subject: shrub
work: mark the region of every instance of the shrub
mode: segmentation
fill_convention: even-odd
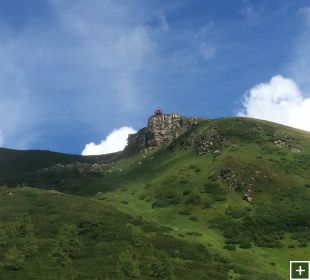
[[[72,264],[72,260],[71,259],[66,252],[65,252],[60,248],[56,247],[52,249],[51,255],[53,259],[56,263],[57,264],[63,267],[67,267],[71,265]]]
[[[4,265],[6,269],[11,270],[20,270],[23,268],[25,260],[25,258],[24,254],[15,247],[9,250],[9,251],[4,257]]]
[[[168,280],[172,279],[173,275],[171,266],[168,260],[166,261],[159,260],[155,260],[150,266],[149,271],[150,269],[150,271],[149,275],[154,279],[164,280]]]
[[[225,201],[228,199],[224,196],[216,196],[215,195],[214,200],[220,202]]]
[[[188,167],[188,169],[194,170],[197,169],[197,166],[193,164],[190,164]]]
[[[178,182],[181,184],[188,184],[189,182],[190,181],[186,179],[182,179]]]
[[[247,241],[243,241],[241,242],[239,247],[243,249],[251,248],[251,243]]]
[[[185,201],[186,204],[189,204],[196,205],[201,203],[201,198],[200,196],[196,194],[193,194],[189,196]]]
[[[39,250],[38,247],[37,240],[33,237],[29,237],[25,239],[23,243],[24,243],[22,247],[21,246],[21,251],[22,251],[25,257],[29,257],[37,254]]]
[[[204,186],[204,191],[205,193],[209,193],[215,200],[219,201],[223,201],[223,196],[227,193],[220,187],[219,183],[211,181],[208,181]]]
[[[189,217],[189,220],[196,222],[198,219],[196,216],[193,216]]]
[[[223,249],[230,250],[236,250],[236,247],[234,245],[230,244],[225,244],[223,247]]]
[[[144,200],[146,197],[146,195],[144,194],[140,194],[139,197],[140,200]]]
[[[32,223],[31,217],[27,214],[24,215],[18,219],[17,223],[18,233],[19,234],[22,236],[26,236],[28,234],[33,234],[34,230],[34,225]]]
[[[0,248],[4,248],[8,245],[9,239],[7,235],[6,231],[3,224],[1,222],[0,225]]]
[[[124,252],[120,254],[118,261],[118,279],[125,279],[123,280],[131,279],[135,279],[139,277],[140,275],[140,271],[138,263],[129,252]]]
[[[302,241],[298,243],[298,247],[307,247],[308,246],[308,242],[306,241]]]
[[[208,209],[212,207],[212,201],[210,200],[204,200],[203,203],[203,207],[201,208],[205,209]]]
[[[176,193],[171,192],[167,191],[168,192],[163,192],[156,195],[155,200],[155,201],[152,205],[153,208],[158,207],[169,207],[169,206],[178,204],[180,200]]]
[[[57,236],[56,235],[56,240],[51,254],[52,256],[56,261],[56,263],[60,264],[63,266],[65,266],[71,263],[71,258],[78,258],[80,255],[82,244],[79,238],[78,237],[78,233],[74,225],[65,225],[63,226],[62,226]]]
[[[191,190],[189,189],[187,189],[183,191],[183,195],[187,195],[191,193]]]
[[[246,210],[242,208],[238,209],[234,209],[229,207],[225,212],[225,214],[226,214],[236,219],[238,219],[246,215],[247,210]]]
[[[180,210],[179,213],[181,215],[191,215],[191,212],[188,210]]]

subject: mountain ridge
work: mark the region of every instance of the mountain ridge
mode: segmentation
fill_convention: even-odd
[[[57,154],[50,160],[45,152],[21,152],[12,150],[4,155],[0,148],[0,171],[0,187],[0,198],[4,206],[0,211],[0,216],[4,224],[0,224],[0,248],[3,235],[12,237],[0,254],[0,275],[9,275],[8,279],[39,279],[34,272],[40,257],[45,273],[50,273],[50,279],[67,279],[70,275],[75,279],[104,279],[102,275],[111,279],[185,279],[228,279],[243,280],[248,279],[283,280],[287,278],[289,268],[287,263],[292,259],[307,259],[310,240],[310,133],[265,121],[245,118],[223,118],[213,120],[198,119],[197,124],[181,129],[177,137],[168,138],[158,146],[133,150],[129,153],[118,153],[116,160],[110,155],[95,157],[86,157]],[[23,246],[23,238],[34,239],[33,256],[27,257]],[[20,219],[29,221],[33,233],[23,236],[19,230]],[[73,238],[72,254],[65,253],[62,240]],[[111,253],[112,247],[115,251],[110,262],[101,258],[101,249]],[[131,230],[122,227],[118,228],[114,221],[123,221]],[[94,261],[99,265],[87,276],[85,270],[90,269]],[[110,208],[114,215],[98,214]],[[48,266],[55,267],[56,274],[49,271]],[[14,228],[15,235],[11,235],[9,228]],[[98,238],[98,247],[91,239]],[[152,246],[157,255],[152,257]],[[123,236],[124,242],[116,236]],[[104,217],[105,225],[99,218]],[[100,234],[97,229],[101,229],[104,233]],[[201,255],[199,250],[206,253]]]

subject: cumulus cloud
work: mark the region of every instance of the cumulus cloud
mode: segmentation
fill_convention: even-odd
[[[121,127],[121,128],[113,130],[106,138],[107,139],[103,140],[98,144],[96,144],[92,142],[88,144],[86,144],[84,149],[81,154],[84,155],[98,155],[111,153],[121,151],[124,149],[127,144],[127,139],[129,134],[132,134],[137,132],[131,127]]]
[[[261,83],[256,85],[245,94],[243,102],[243,109],[237,114],[241,116],[257,118],[271,121],[305,130],[310,131],[310,98],[305,96],[298,87],[294,80],[279,75],[274,77],[267,83]]]

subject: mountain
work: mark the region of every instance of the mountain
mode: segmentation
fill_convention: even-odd
[[[147,126],[134,135],[130,135],[124,152],[103,156],[85,157],[40,151],[20,151],[0,149],[0,198],[1,202],[0,215],[0,279],[221,279],[288,279],[290,260],[306,260],[309,256],[310,228],[310,133],[265,121],[243,118],[223,118],[214,120],[184,117],[177,114],[160,114],[149,117]]]

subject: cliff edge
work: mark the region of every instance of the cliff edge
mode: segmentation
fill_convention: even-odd
[[[123,153],[135,153],[163,146],[169,144],[176,139],[185,132],[194,126],[198,124],[198,118],[185,117],[178,114],[155,114],[148,119],[147,127],[145,127],[138,131],[137,133],[129,135],[128,139],[128,143]]]

